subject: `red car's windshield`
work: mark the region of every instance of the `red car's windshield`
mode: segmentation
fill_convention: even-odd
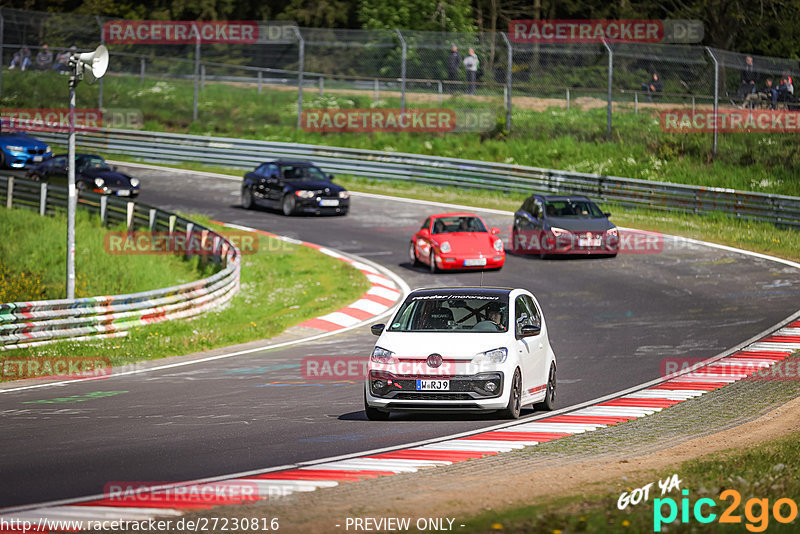
[[[462,232],[488,232],[482,221],[478,217],[470,216],[451,216],[449,217],[442,217],[435,219],[432,229],[432,233],[436,234]]]

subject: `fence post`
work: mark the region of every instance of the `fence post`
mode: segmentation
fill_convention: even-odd
[[[634,94],[634,110],[635,114],[638,114],[638,91],[635,91]]]
[[[437,80],[438,92],[438,100],[440,105],[442,104],[443,100],[443,85],[441,80]]]
[[[129,233],[133,231],[134,214],[135,202],[129,201],[126,205],[127,210],[126,211],[126,218],[127,230]]]
[[[170,215],[169,218],[169,231],[170,237],[174,232],[176,221],[176,216],[174,215]]]
[[[200,38],[199,33],[196,40],[195,51],[195,66],[194,70],[195,80],[194,87],[193,110],[193,121],[196,121],[198,118],[198,107],[199,89],[200,67]]]
[[[101,224],[105,225],[107,222],[107,213],[108,197],[104,195],[100,199],[100,212]]]
[[[570,88],[566,88],[566,109],[569,110],[570,108]]]
[[[402,49],[401,52],[401,108],[404,113],[406,107],[406,78],[407,44],[399,29],[395,29],[396,32],[401,42]]]
[[[605,40],[602,40],[603,44],[608,52],[608,80],[607,125],[606,138],[610,139],[611,135],[612,121],[612,93],[613,71],[613,52],[611,48]]]
[[[301,122],[303,107],[303,86],[304,64],[304,39],[297,26],[292,26],[298,40],[298,101],[297,124],[298,130],[301,126]]]
[[[47,183],[41,183],[40,188],[40,201],[39,212],[40,216],[45,216],[46,212],[47,194]]]
[[[506,120],[506,128],[510,133],[512,126],[512,77],[513,55],[513,47],[506,33],[502,31],[501,35],[502,35],[507,47],[508,61],[507,60],[506,83],[507,92],[506,101],[506,107],[507,111]]]
[[[201,68],[200,83],[200,89],[202,92],[205,88],[206,71],[206,67],[203,63],[200,68]]]
[[[4,18],[2,14],[2,9],[0,9],[0,94],[2,94],[2,74],[4,63],[3,53],[4,51]]]
[[[98,81],[98,109],[102,109],[103,107],[104,77],[101,77]],[[101,44],[105,44],[103,26],[102,22],[99,15],[95,17],[99,27],[100,31],[100,40]]]
[[[13,197],[14,181],[14,177],[9,176],[7,183],[7,197],[6,208],[11,209],[13,205]]]
[[[718,146],[718,110],[719,88],[719,62],[709,47],[704,47],[712,59],[714,64],[714,102],[713,106],[714,112],[714,123],[713,142],[712,153],[716,155]]]
[[[375,103],[377,103],[379,99],[379,81],[376,77],[374,80],[374,99]]]
[[[155,230],[156,221],[157,213],[157,209],[152,207],[149,211],[149,223],[148,227],[150,232],[154,232]]]
[[[257,93],[260,94],[262,93],[263,74],[261,70],[259,70],[257,74]]]
[[[324,79],[325,78],[321,77],[319,79],[319,96],[322,97],[324,93]]]
[[[143,82],[144,80],[146,69],[146,60],[143,56],[141,59],[140,57],[140,82]]]

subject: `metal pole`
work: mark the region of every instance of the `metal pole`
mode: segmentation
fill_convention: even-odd
[[[4,49],[4,18],[2,14],[2,10],[0,10],[0,94],[2,94],[2,74],[4,63],[3,55]]]
[[[635,114],[638,114],[638,91],[634,92],[634,110]]]
[[[143,82],[144,80],[146,68],[146,60],[143,56],[141,59],[140,57],[140,82]]]
[[[404,112],[406,108],[406,72],[407,48],[407,44],[399,29],[395,29],[396,32],[401,42],[402,49],[401,52],[401,110]]]
[[[297,124],[297,129],[301,128],[303,105],[303,89],[304,67],[304,40],[297,26],[292,26],[298,40],[298,87],[298,101]]]
[[[102,109],[103,105],[104,81],[101,76],[98,83],[98,109]],[[96,20],[100,29],[100,40],[101,44],[105,44],[103,26],[100,16],[96,16]]]
[[[201,91],[205,89],[206,68],[207,67],[203,64],[201,65],[201,69],[200,80],[201,78],[200,87]]]
[[[566,88],[566,109],[569,110],[570,108],[570,88]]]
[[[75,215],[77,200],[77,193],[75,183],[75,123],[76,89],[78,82],[78,65],[76,56],[72,56],[70,60],[71,70],[69,84],[69,126],[68,149],[68,196],[67,247],[67,299],[75,299]]]
[[[262,89],[262,77],[263,75],[261,70],[259,70],[257,74],[257,81],[258,79],[257,86],[257,93],[261,95]]]
[[[512,77],[513,55],[513,47],[506,33],[504,32],[501,34],[506,44],[508,57],[507,65],[506,78],[507,95],[506,102],[507,113],[506,120],[506,128],[510,133],[512,126]]]
[[[200,39],[199,34],[196,41],[195,54],[195,67],[194,71],[195,77],[194,91],[193,110],[193,121],[196,121],[198,118],[198,107],[199,89],[200,67]]]
[[[374,80],[374,99],[375,103],[377,103],[379,99],[379,81],[376,77]]]
[[[602,41],[608,52],[608,80],[607,125],[606,138],[610,139],[611,135],[612,121],[612,93],[613,71],[613,54],[612,50],[606,41]]]
[[[324,79],[325,78],[321,77],[319,79],[319,95],[320,97],[323,96],[324,92]]]
[[[443,85],[441,80],[437,80],[438,88],[438,100],[440,105],[442,104],[443,100]]]
[[[714,118],[713,144],[712,153],[716,155],[718,146],[718,110],[719,88],[719,64],[717,59],[709,47],[705,47],[707,52],[713,60],[714,64]]]

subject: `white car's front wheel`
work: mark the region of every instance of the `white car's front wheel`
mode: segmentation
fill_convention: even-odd
[[[522,383],[521,374],[518,368],[516,369],[512,379],[508,403],[506,408],[500,412],[501,416],[506,419],[517,419],[520,417],[521,407]]]
[[[364,398],[364,407],[366,416],[368,420],[373,421],[385,421],[389,419],[390,413],[379,410],[368,405],[365,391]]]

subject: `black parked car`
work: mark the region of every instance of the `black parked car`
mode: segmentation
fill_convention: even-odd
[[[610,213],[605,213],[593,202],[585,196],[547,195],[536,194],[529,197],[515,213],[511,239],[511,250],[519,254],[538,254],[542,257],[553,255],[570,254],[615,256],[619,251],[620,236],[617,227],[609,221]]]
[[[256,169],[245,174],[241,190],[241,203],[244,208],[251,209],[259,205],[280,210],[287,216],[297,213],[347,215],[350,203],[350,194],[345,188],[332,182],[333,175],[328,175],[312,163],[307,161],[274,160],[260,164]]]
[[[77,189],[84,191],[93,191],[100,194],[112,195],[126,197],[137,197],[140,191],[140,185],[138,179],[117,171],[115,167],[108,165],[102,157],[96,155],[76,154],[75,181]],[[30,168],[27,173],[27,177],[34,180],[39,180],[58,185],[67,185],[68,175],[67,163],[68,159],[68,154],[58,154]]]

